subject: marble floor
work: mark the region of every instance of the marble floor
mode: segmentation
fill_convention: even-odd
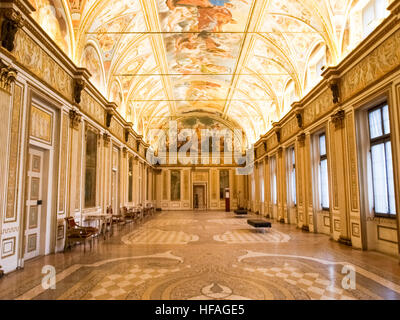
[[[92,250],[83,251],[83,246],[76,246],[70,251],[37,258],[26,262],[24,269],[13,272],[0,279],[0,299],[86,299],[90,300],[125,299],[177,299],[225,299],[232,300],[256,299],[260,300],[281,299],[319,300],[324,299],[400,299],[400,267],[398,259],[378,253],[355,250],[330,240],[326,235],[305,233],[293,226],[272,222],[272,229],[264,233],[255,231],[247,223],[247,218],[237,217],[233,213],[200,211],[196,212],[161,212],[138,225],[131,223],[124,226],[115,226],[113,236],[106,239],[98,238]],[[47,265],[54,266],[56,270],[56,288],[45,290],[42,285],[42,268]]]

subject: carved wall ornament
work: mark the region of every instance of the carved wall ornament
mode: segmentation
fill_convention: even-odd
[[[301,112],[297,112],[296,115],[297,122],[298,126],[300,129],[303,128],[303,117]]]
[[[127,152],[127,148],[125,147],[122,148],[123,157],[126,158]]]
[[[74,129],[78,129],[79,125],[79,124],[81,121],[81,114],[75,109],[71,109],[69,112],[70,123],[70,127]]]
[[[125,128],[124,133],[125,142],[127,143],[129,141],[129,137],[130,131],[128,128]]]
[[[75,79],[74,82],[74,102],[78,104],[81,102],[81,98],[82,92],[85,87],[85,81],[81,79]]]
[[[15,36],[18,30],[18,29],[22,28],[24,20],[20,12],[10,8],[3,11],[3,16],[4,18],[1,27],[1,45],[10,52],[14,50],[15,45],[14,40],[15,42]]]
[[[17,70],[5,64],[0,59],[0,87],[5,90],[9,92],[11,88],[11,84],[15,81],[17,74]]]
[[[136,148],[138,152],[140,148],[140,141],[136,141]]]
[[[331,119],[335,126],[335,128],[339,128],[343,126],[344,121],[343,121],[345,117],[345,111],[343,110],[339,110],[331,116]]]
[[[114,116],[114,112],[112,111],[107,111],[106,116],[106,127],[109,128],[111,124],[112,117]]]
[[[332,92],[332,100],[334,104],[340,103],[339,102],[340,98],[339,91],[339,81],[336,79],[334,80],[329,81],[329,86]]]
[[[281,157],[282,155],[283,149],[284,148],[280,147],[278,149],[278,156]]]
[[[109,146],[109,145],[111,141],[111,136],[107,133],[103,133],[104,146],[106,147]]]
[[[265,140],[263,143],[264,151],[267,152],[267,143]]]
[[[281,138],[281,130],[280,128],[276,128],[275,131],[278,144],[279,142],[280,144]]]

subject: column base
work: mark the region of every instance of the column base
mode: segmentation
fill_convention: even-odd
[[[352,245],[351,239],[345,238],[341,236],[340,236],[338,240],[339,243],[349,246],[353,246]]]

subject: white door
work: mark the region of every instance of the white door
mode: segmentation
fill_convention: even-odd
[[[42,191],[43,169],[44,152],[31,148],[29,150],[29,163],[27,177],[26,220],[26,226],[25,237],[26,241],[25,246],[25,259],[30,259],[39,255],[40,249],[41,223],[42,207]]]

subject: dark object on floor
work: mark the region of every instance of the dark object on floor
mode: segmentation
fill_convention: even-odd
[[[250,225],[256,228],[270,228],[272,227],[271,223],[265,220],[261,219],[248,219],[247,222]]]
[[[4,271],[2,270],[1,269],[1,265],[0,267],[0,277],[1,279],[4,275]]]
[[[245,209],[238,209],[233,211],[235,212],[233,213],[240,215],[247,215],[248,213],[249,212]]]

